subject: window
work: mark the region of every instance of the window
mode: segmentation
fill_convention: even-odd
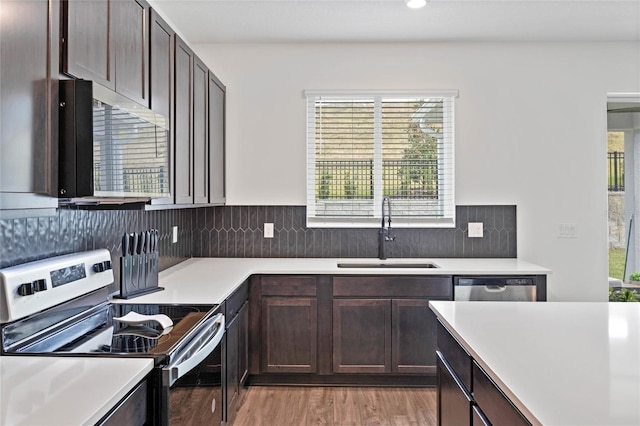
[[[455,222],[454,177],[454,99],[457,95],[457,91],[408,93],[331,93],[310,91],[305,93],[307,98],[307,227],[380,227],[383,196],[391,198],[394,227],[453,227]]]

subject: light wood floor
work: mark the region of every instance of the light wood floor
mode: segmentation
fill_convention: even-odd
[[[326,425],[338,426],[383,425],[405,426],[412,425],[436,425],[436,388],[394,388],[372,387],[291,387],[269,386],[249,386],[246,391],[245,399],[237,415],[234,426],[270,426],[293,425],[299,426]]]

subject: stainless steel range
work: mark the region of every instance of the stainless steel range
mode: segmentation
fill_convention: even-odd
[[[113,282],[110,253],[106,250],[95,250],[47,259],[0,270],[0,314],[2,355],[83,356],[149,357],[154,359],[155,367],[147,380],[147,397],[143,424],[218,424],[222,422],[223,392],[224,316],[220,307],[211,305],[168,305],[121,303],[110,303],[107,286]],[[185,398],[191,399],[190,405],[182,403]]]

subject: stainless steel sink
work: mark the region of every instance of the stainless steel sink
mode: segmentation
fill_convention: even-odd
[[[421,268],[419,269],[428,268],[439,268],[439,266],[434,263],[430,262],[417,262],[411,263],[389,262],[380,261],[378,262],[350,262],[338,263],[337,266],[339,268],[364,268],[362,269],[371,268]]]

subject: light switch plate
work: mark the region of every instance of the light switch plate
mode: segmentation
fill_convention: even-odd
[[[172,231],[172,243],[177,243],[178,241],[178,228],[177,226],[173,226]]]
[[[274,236],[274,224],[272,223],[264,223],[264,238],[273,238]]]
[[[468,237],[471,238],[482,238],[483,236],[483,223],[481,222],[469,222],[468,225]]]

